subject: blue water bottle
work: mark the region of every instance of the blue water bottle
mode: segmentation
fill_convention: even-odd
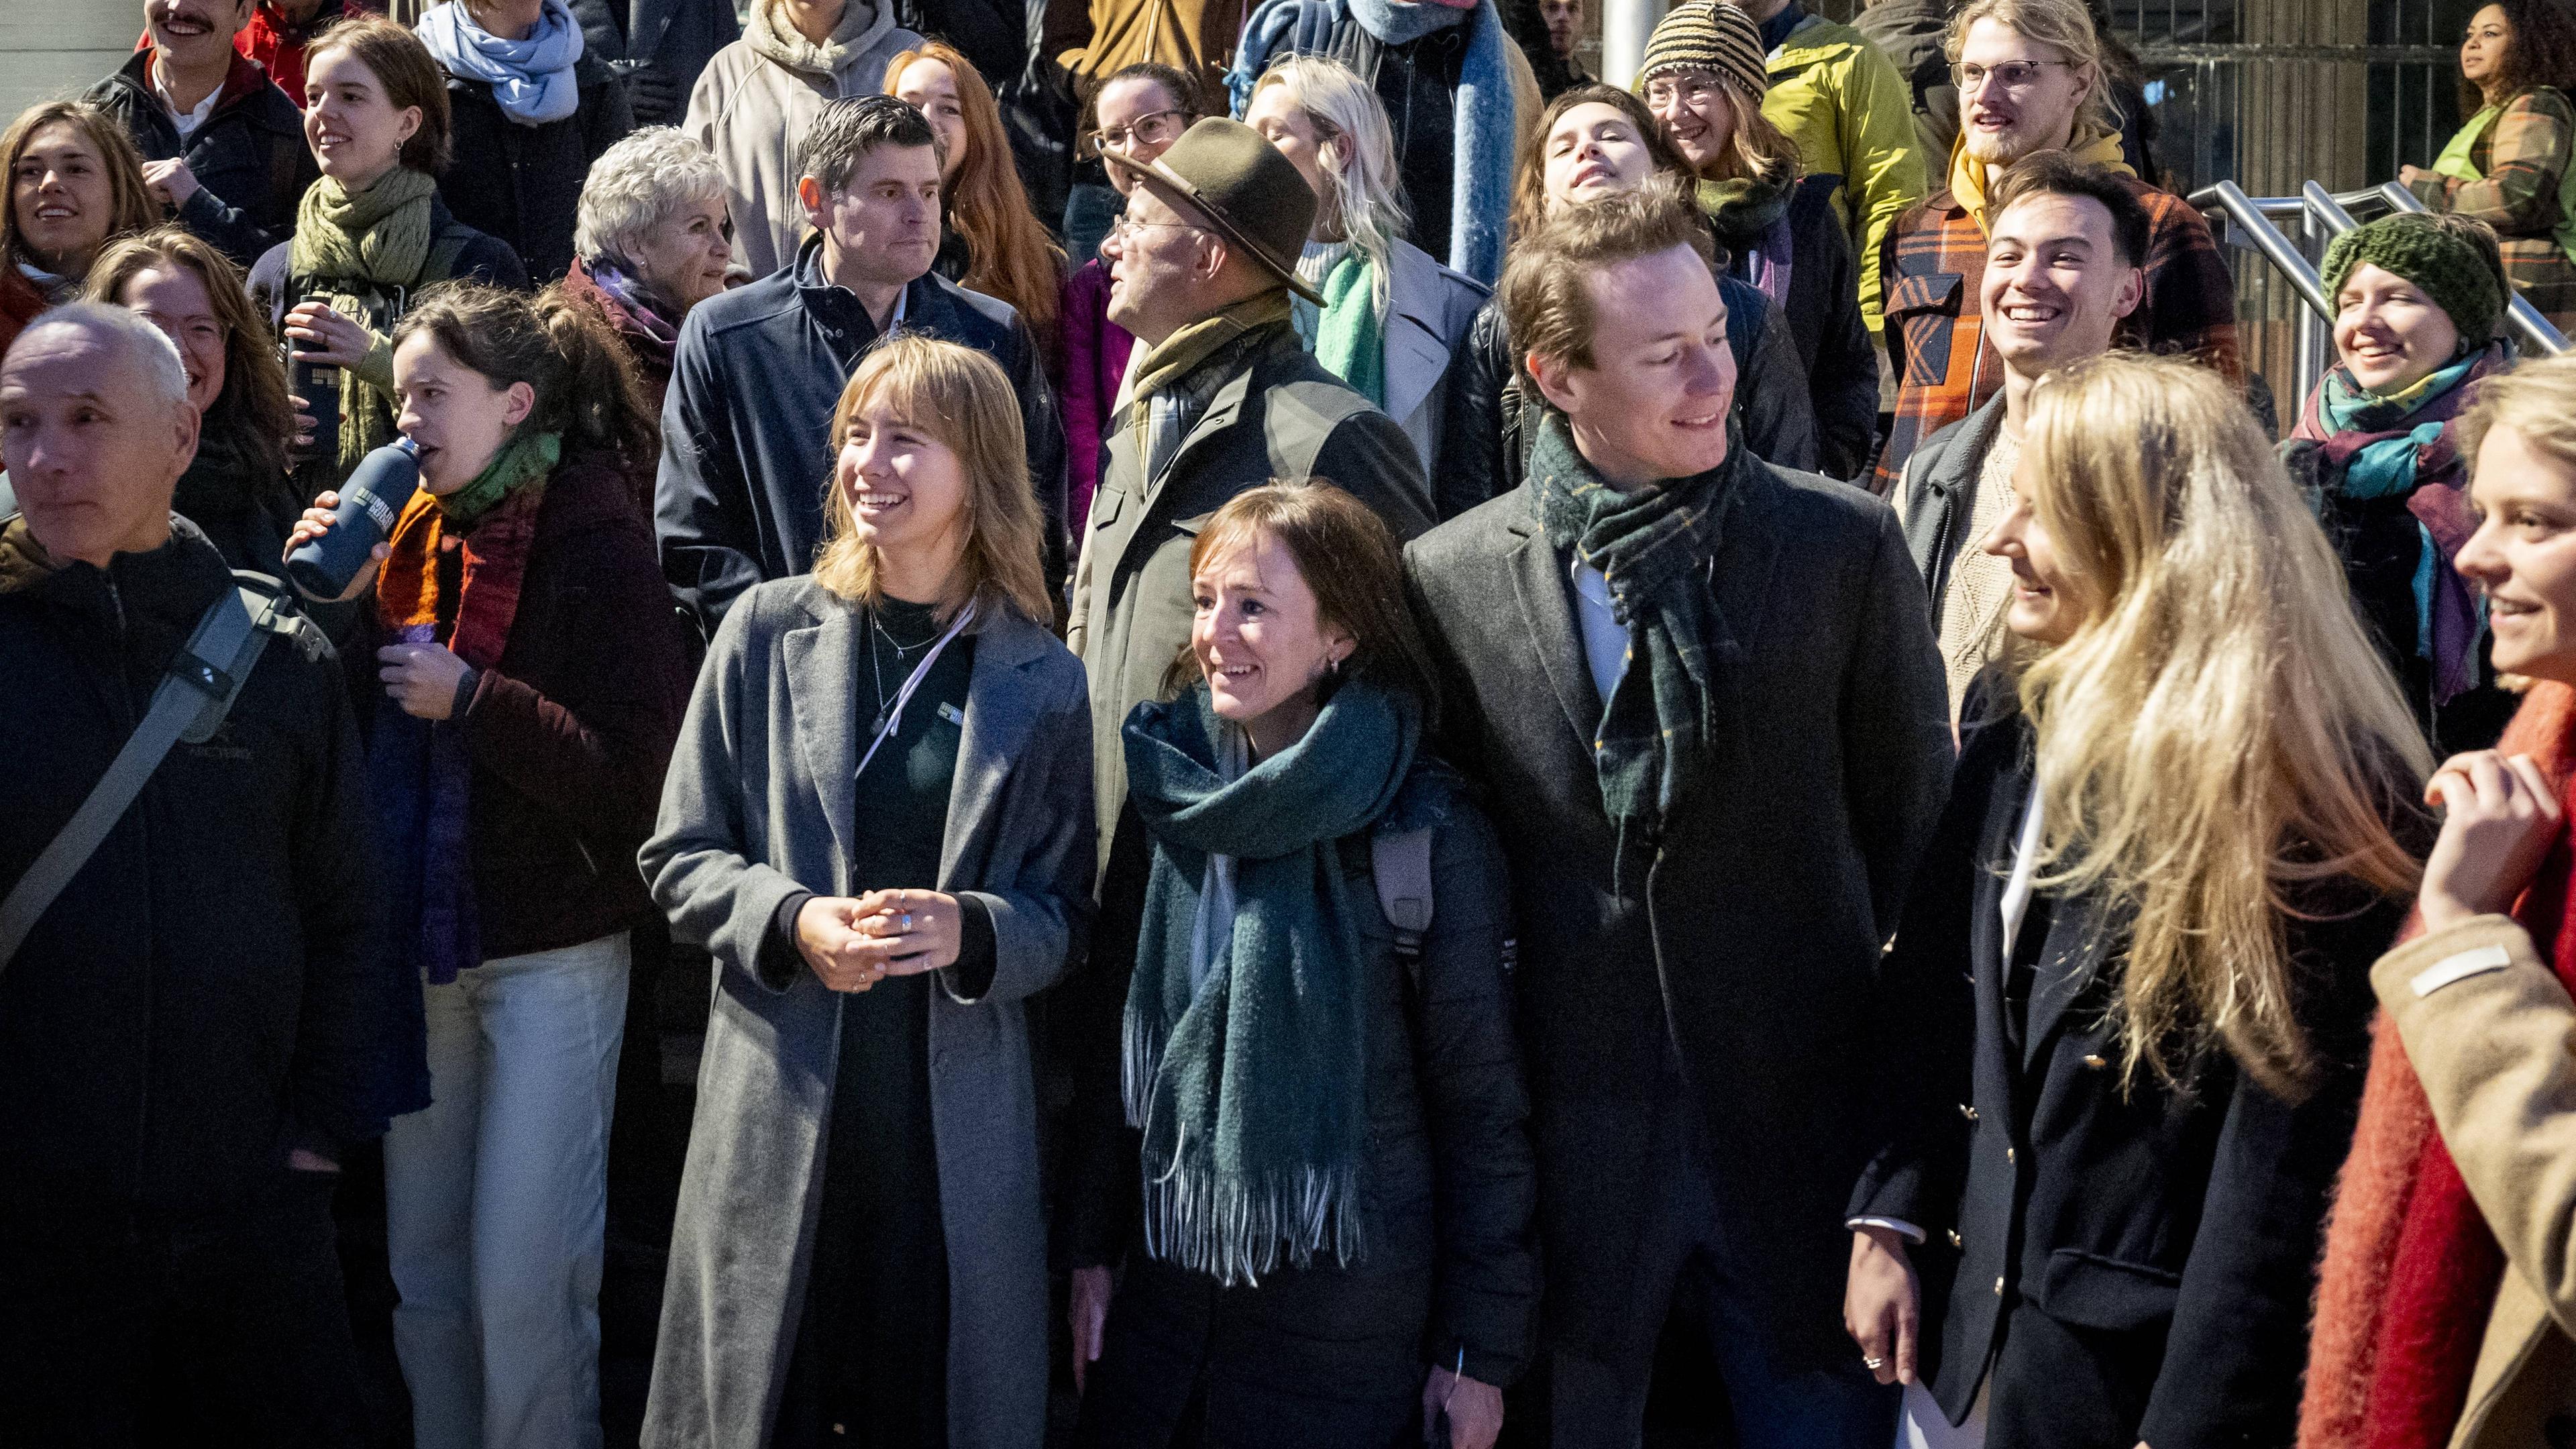
[[[374,546],[386,540],[420,485],[416,444],[408,436],[369,451],[338,489],[338,501],[329,530],[289,554],[284,567],[288,577],[308,598],[337,600],[369,562]]]

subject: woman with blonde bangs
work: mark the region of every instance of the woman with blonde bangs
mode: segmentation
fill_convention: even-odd
[[[643,1442],[658,1446],[822,1445],[855,1422],[883,1446],[1023,1446],[1042,1437],[1047,1390],[1046,1261],[1024,999],[1054,982],[1086,925],[1094,860],[1089,709],[1082,667],[1053,636],[1017,401],[1005,373],[981,352],[907,332],[868,352],[840,397],[825,536],[812,575],[762,583],[727,613],[698,682],[642,865],[679,939],[705,944],[719,963]]]
[[[997,103],[987,82],[961,52],[939,40],[897,54],[887,65],[884,91],[922,110],[940,139],[944,208],[942,245],[933,265],[939,274],[969,289],[1011,304],[1027,323],[1048,359],[1057,357],[1066,256],[1034,214],[1015,165]]]
[[[2064,370],[2040,384],[2008,514],[1987,543],[2016,575],[2006,622],[2020,647],[1970,687],[1959,772],[1883,973],[1884,1138],[1854,1193],[1846,1322],[1880,1380],[1907,1384],[1905,1444],[2110,1449],[2157,1443],[2285,1443],[2295,1420],[2310,1284],[2327,1198],[2359,1101],[2372,1005],[2366,969],[2395,931],[2430,834],[2414,802],[2431,762],[2408,709],[2348,602],[2337,557],[2246,410],[2219,376],[2183,361],[2114,353]]]

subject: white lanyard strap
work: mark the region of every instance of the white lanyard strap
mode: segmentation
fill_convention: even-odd
[[[899,732],[904,708],[948,645],[970,624],[976,613],[977,603],[970,601],[906,679],[891,705],[882,716],[868,749],[860,762],[856,774],[863,774],[874,755],[886,739]]]

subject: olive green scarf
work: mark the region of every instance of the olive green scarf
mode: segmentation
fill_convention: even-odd
[[[354,195],[337,180],[326,175],[305,190],[289,252],[289,271],[294,277],[315,279],[326,286],[357,284],[327,293],[329,303],[340,315],[364,322],[367,315],[358,287],[369,284],[413,288],[420,282],[432,247],[431,201],[437,185],[427,173],[399,166]],[[340,369],[339,470],[345,475],[368,452],[391,439],[394,409],[389,395],[359,378],[360,367]]]

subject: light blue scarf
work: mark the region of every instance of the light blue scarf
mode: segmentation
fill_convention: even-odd
[[[537,25],[525,40],[507,40],[490,34],[472,17],[463,0],[448,0],[425,13],[417,25],[418,36],[444,69],[461,79],[488,84],[495,103],[512,122],[532,128],[573,115],[579,91],[572,69],[583,53],[584,37],[562,0],[545,0]]]

